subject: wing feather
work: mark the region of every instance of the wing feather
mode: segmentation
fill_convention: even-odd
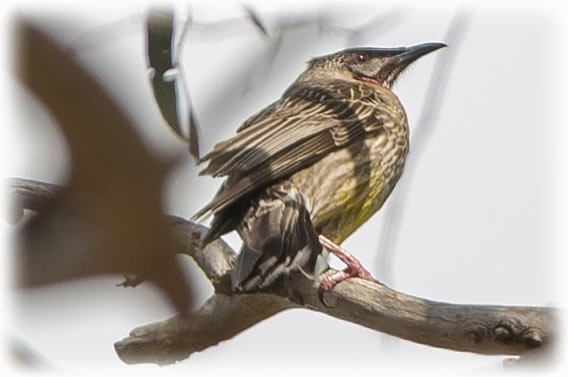
[[[245,122],[233,138],[217,144],[212,151],[202,159],[209,161],[209,165],[200,173],[215,176],[228,176],[225,186],[210,203],[195,215],[200,217],[207,213],[221,211],[246,195],[294,173],[316,162],[324,156],[336,149],[348,146],[357,140],[364,138],[366,134],[380,131],[385,121],[383,117],[377,115],[377,104],[382,100],[374,90],[369,90],[366,86],[340,80],[336,80],[324,86],[309,86],[298,84],[292,86],[281,99]]]

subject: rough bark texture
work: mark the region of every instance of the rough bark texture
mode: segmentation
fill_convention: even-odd
[[[178,252],[187,254],[194,258],[214,285],[216,292],[204,305],[186,318],[179,317],[137,328],[126,338],[116,343],[115,348],[122,360],[128,363],[151,362],[165,364],[186,358],[193,353],[230,338],[256,323],[284,310],[292,308],[304,308],[313,310],[407,340],[432,346],[453,350],[495,355],[518,355],[550,343],[556,330],[554,315],[555,310],[550,308],[478,305],[460,305],[431,301],[403,294],[380,284],[358,279],[351,279],[338,284],[332,292],[324,295],[324,305],[318,297],[318,284],[299,273],[278,285],[269,293],[247,294],[231,294],[228,275],[234,260],[235,253],[222,241],[216,241],[203,250],[198,249],[199,239],[205,231],[205,227],[177,218],[171,218],[181,242]]]

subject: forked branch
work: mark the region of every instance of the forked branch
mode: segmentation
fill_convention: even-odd
[[[193,353],[230,338],[249,327],[281,311],[292,308],[303,308],[313,310],[407,340],[446,349],[486,354],[519,355],[527,351],[550,343],[555,332],[554,309],[541,307],[528,307],[477,305],[460,305],[431,301],[403,294],[382,285],[359,279],[350,279],[337,285],[332,293],[325,293],[325,305],[319,301],[317,284],[298,272],[268,293],[248,294],[230,294],[228,275],[234,259],[234,252],[222,241],[217,241],[202,250],[196,245],[205,228],[181,219],[176,219],[174,225],[181,242],[179,251],[194,258],[214,285],[216,292],[204,305],[186,318],[177,317],[138,328],[132,331],[128,337],[116,343],[115,348],[120,358],[127,363],[151,362],[165,364],[186,358]]]

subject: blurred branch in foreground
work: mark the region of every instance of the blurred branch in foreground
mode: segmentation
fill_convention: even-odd
[[[16,75],[32,94],[42,101],[56,119],[70,148],[72,170],[69,182],[62,188],[31,183],[20,185],[13,215],[22,215],[22,207],[39,211],[19,226],[16,241],[19,270],[16,274],[19,287],[30,287],[98,274],[134,273],[157,284],[171,300],[180,312],[186,311],[192,302],[193,295],[172,253],[174,241],[162,214],[161,205],[164,179],[172,163],[159,160],[149,152],[134,132],[135,125],[104,89],[78,62],[75,58],[46,34],[24,19],[17,22],[18,58],[15,63]],[[38,190],[42,193],[38,196],[32,196]]]

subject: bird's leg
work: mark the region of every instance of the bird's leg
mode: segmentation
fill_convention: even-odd
[[[332,290],[334,286],[340,282],[349,278],[356,277],[375,282],[376,281],[372,276],[361,264],[356,258],[347,251],[334,243],[326,237],[320,234],[319,236],[319,240],[323,247],[336,256],[348,266],[342,271],[338,271],[324,278],[320,284],[320,289],[328,292]]]

